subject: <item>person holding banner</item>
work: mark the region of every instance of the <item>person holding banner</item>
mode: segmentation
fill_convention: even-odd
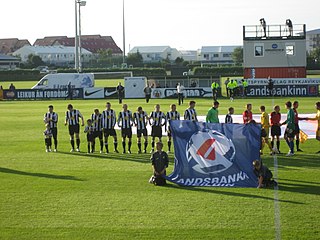
[[[152,148],[151,153],[155,152],[154,151],[155,143],[155,138],[157,137],[161,143],[162,133],[162,125],[163,127],[166,123],[166,118],[164,113],[160,111],[160,105],[158,104],[155,105],[155,110],[152,112],[151,113],[149,117],[149,123],[152,127],[151,135],[152,137]]]
[[[166,115],[166,122],[168,126],[167,129],[168,145],[168,151],[170,154],[171,148],[171,147],[172,141],[171,143],[172,134],[169,121],[172,120],[180,120],[180,113],[176,111],[176,106],[175,104],[171,104],[170,106],[170,110]]]
[[[293,156],[294,154],[294,143],[295,129],[294,116],[295,118],[294,112],[292,108],[292,103],[289,101],[285,104],[288,111],[287,114],[287,120],[280,125],[283,125],[287,124],[287,126],[285,132],[284,137],[289,148],[290,149],[287,155],[285,156]]]
[[[192,100],[192,101],[189,102],[189,108],[185,110],[184,116],[184,120],[188,120],[198,122],[197,115],[195,108],[196,102]]]
[[[254,172],[258,179],[258,184],[257,188],[264,188],[277,185],[277,182],[273,180],[272,179],[273,175],[269,168],[265,166],[258,160],[254,160],[253,162]]]
[[[206,122],[211,123],[219,123],[219,116],[218,118],[219,112],[218,113],[219,102],[217,101],[215,101],[212,108],[210,109],[209,110],[206,117]]]

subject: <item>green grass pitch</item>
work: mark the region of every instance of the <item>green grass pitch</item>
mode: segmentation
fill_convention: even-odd
[[[61,100],[52,101],[0,101],[0,239],[176,239],[275,239],[274,189],[238,188],[185,188],[170,183],[165,187],[155,187],[147,182],[152,172],[149,160],[151,154],[137,154],[136,140],[133,136],[133,154],[87,155],[83,153],[71,153],[67,130],[63,123],[65,110],[69,101]],[[312,138],[300,146],[305,151],[289,158],[282,155],[278,156],[279,167],[278,172],[279,181],[280,227],[282,239],[320,239],[320,180],[320,156],[314,153],[320,149],[320,143]],[[49,104],[53,104],[59,116],[59,153],[46,153],[42,133],[44,129],[43,116]],[[289,98],[275,98],[274,102],[270,99],[243,99],[232,102],[228,100],[220,100],[220,114],[225,115],[229,106],[235,107],[235,114],[241,114],[246,103],[253,102],[253,112],[258,113],[259,105],[264,104],[270,113],[273,104],[279,104],[284,110],[284,103]],[[104,110],[106,100],[72,100],[74,107],[80,110],[87,120],[95,107]],[[160,103],[163,111],[167,111],[170,104],[177,100],[153,100],[148,104],[141,100],[124,100],[133,112],[140,104],[150,113],[155,103]],[[314,103],[320,99],[314,98],[296,98],[300,103],[299,113],[315,113]],[[205,115],[213,102],[209,99],[195,99],[197,103],[196,109],[199,115]],[[273,170],[273,158],[266,153],[262,157],[265,164]],[[85,133],[81,132],[81,151],[86,151]],[[119,113],[120,107],[116,100],[111,100],[114,109]],[[173,170],[173,155],[169,154],[170,164],[168,174]],[[283,140],[281,146],[282,153],[289,150]],[[178,110],[182,113],[187,106],[186,102],[183,106],[178,106]]]

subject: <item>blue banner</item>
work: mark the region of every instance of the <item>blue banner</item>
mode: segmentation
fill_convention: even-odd
[[[175,157],[174,172],[166,177],[170,182],[185,186],[206,186],[229,187],[257,187],[257,178],[254,174],[252,164],[253,160],[260,159],[259,153],[261,137],[261,124],[222,124],[174,120],[170,122],[174,141]]]

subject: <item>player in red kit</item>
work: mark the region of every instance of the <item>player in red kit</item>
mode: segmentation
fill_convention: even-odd
[[[246,124],[253,120],[252,114],[251,109],[252,111],[252,104],[248,104],[246,105],[246,109],[243,113],[243,123]]]

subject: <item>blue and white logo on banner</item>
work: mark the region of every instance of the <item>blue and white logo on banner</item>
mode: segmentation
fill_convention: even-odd
[[[212,186],[235,187],[257,187],[257,179],[253,172],[252,165],[252,161],[261,158],[259,153],[261,134],[261,126],[257,124],[229,124],[201,123],[189,121],[170,121],[174,141],[175,153],[175,164],[173,173],[167,177],[168,180],[183,186]]]

